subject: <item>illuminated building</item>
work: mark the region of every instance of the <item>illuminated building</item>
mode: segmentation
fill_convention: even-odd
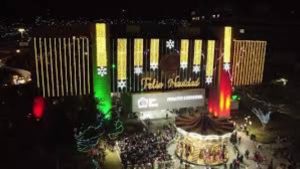
[[[185,103],[191,98],[197,100],[201,97],[205,100],[205,92],[209,91],[208,108],[210,112],[219,117],[229,117],[231,104],[231,87],[242,87],[246,85],[256,85],[262,83],[266,49],[266,41],[252,41],[233,39],[235,29],[229,26],[223,27],[208,27],[202,30],[201,26],[190,28],[177,27],[177,31],[170,35],[171,31],[157,25],[153,29],[149,26],[141,24],[135,27],[139,28],[131,30],[132,26],[126,26],[97,23],[85,27],[77,33],[68,32],[71,28],[59,31],[60,35],[55,35],[55,31],[50,35],[38,35],[33,38],[33,49],[36,71],[34,79],[37,87],[37,95],[41,95],[46,98],[53,98],[73,96],[87,96],[92,95],[102,103],[97,106],[98,110],[104,114],[107,119],[111,118],[112,96],[124,97],[122,95],[131,95],[131,100],[137,94],[165,93],[171,95],[181,90],[182,95],[174,100]],[[142,107],[157,106],[152,99],[139,101],[149,105],[139,105]],[[191,95],[190,90],[202,91],[200,95]],[[133,108],[132,102],[125,105],[130,113]],[[174,105],[184,107],[185,104],[177,103],[171,103]],[[201,99],[199,106],[205,106]],[[171,105],[169,98],[165,103]],[[156,100],[161,100],[162,96]],[[169,109],[173,108],[165,106]],[[139,111],[138,107],[135,111]]]

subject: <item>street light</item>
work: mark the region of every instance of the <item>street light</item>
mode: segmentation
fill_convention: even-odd
[[[18,31],[19,32],[21,33],[21,38],[23,38],[23,34],[25,31],[25,29],[23,28],[19,28]]]

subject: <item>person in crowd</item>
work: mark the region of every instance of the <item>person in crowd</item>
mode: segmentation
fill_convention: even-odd
[[[245,156],[247,160],[249,157],[249,155],[250,153],[248,149],[245,151]]]

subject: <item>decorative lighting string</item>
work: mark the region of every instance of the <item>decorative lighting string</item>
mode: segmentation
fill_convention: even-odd
[[[104,133],[103,126],[104,128],[102,119],[100,115],[97,115],[97,123],[99,123],[95,126],[91,125],[82,131],[78,131],[80,132],[77,134],[75,132],[74,136],[77,144],[77,150],[81,152],[85,152],[89,151],[92,147],[94,147],[98,144],[99,140],[99,139]],[[93,132],[97,135],[90,137],[89,137],[89,132]]]

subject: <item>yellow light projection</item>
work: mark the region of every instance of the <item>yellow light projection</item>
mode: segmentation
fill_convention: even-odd
[[[106,25],[103,23],[96,23],[96,54],[97,62],[96,60],[97,66],[98,67],[107,67],[107,54],[106,37]]]
[[[188,58],[189,40],[185,39],[183,39],[181,40],[180,55],[180,66],[182,69],[186,69],[188,64]]]
[[[225,27],[224,32],[224,55],[223,62],[226,63],[230,63],[231,59],[231,49],[232,33],[232,27],[227,27],[229,26]]]
[[[201,65],[202,48],[202,40],[195,40],[194,43],[194,52],[193,65]]]
[[[126,62],[127,54],[127,39],[117,39],[117,79],[120,80],[126,80],[126,70],[127,60]]]
[[[151,39],[150,42],[150,67],[153,71],[154,70],[158,68],[159,50],[159,39]]]
[[[143,39],[139,38],[140,39],[134,39],[134,66],[137,67],[141,67],[143,64]]]
[[[206,77],[212,77],[213,75],[213,66],[214,62],[215,50],[215,41],[213,40],[208,40],[207,51],[206,67]]]
[[[233,49],[234,47],[233,54],[233,85],[235,86],[252,85],[261,83],[263,79],[264,64],[266,47],[267,43],[266,41],[262,41],[240,40],[234,40],[233,43]]]

